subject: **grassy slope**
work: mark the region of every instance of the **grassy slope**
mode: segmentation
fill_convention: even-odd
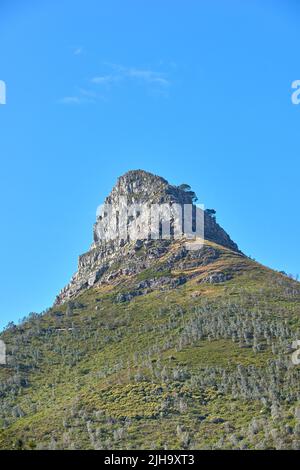
[[[210,265],[172,272],[173,276],[193,274],[186,284],[171,290],[158,290],[136,297],[129,302],[115,303],[116,293],[129,291],[134,282],[155,276],[155,272],[148,270],[133,278],[124,278],[117,286],[101,286],[85,291],[76,299],[78,303],[66,315],[67,305],[55,307],[42,316],[30,319],[15,330],[8,330],[2,335],[9,349],[9,366],[0,367],[1,390],[0,435],[0,448],[199,448],[298,448],[300,430],[294,415],[299,398],[299,366],[292,366],[288,346],[297,336],[300,325],[300,289],[299,284],[229,250],[210,243],[221,252],[221,257]],[[231,273],[234,278],[223,283],[213,284],[200,281],[216,270]]]

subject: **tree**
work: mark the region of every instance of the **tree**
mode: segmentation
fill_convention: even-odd
[[[205,211],[207,215],[208,215],[214,219],[216,218],[216,210],[212,209],[206,209]]]
[[[193,202],[196,202],[198,199],[195,192],[191,190],[191,189],[190,185],[184,183],[180,185],[179,184],[178,189],[183,191],[190,196]]]
[[[191,191],[191,187],[187,184],[184,183],[180,185],[179,184],[178,189],[185,191],[185,192],[190,191]]]
[[[196,193],[193,191],[187,191],[187,195],[188,193],[191,197],[193,202],[197,202],[198,200]]]

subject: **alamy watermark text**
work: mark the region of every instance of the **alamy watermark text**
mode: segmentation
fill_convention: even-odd
[[[0,105],[5,105],[6,103],[6,83],[2,80],[0,80]]]

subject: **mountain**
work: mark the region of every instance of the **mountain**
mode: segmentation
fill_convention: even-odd
[[[196,195],[188,185],[172,186],[164,179],[141,170],[134,170],[120,177],[98,214],[94,228],[94,239],[89,251],[80,256],[78,269],[67,286],[59,293],[53,306],[41,314],[31,314],[18,326],[10,325],[0,336],[7,346],[7,364],[0,366],[0,449],[300,449],[300,368],[292,359],[292,342],[300,338],[300,283],[247,258],[216,221],[214,211],[198,209],[203,221],[205,240],[189,240],[185,233],[175,235],[175,209],[190,205],[193,227],[197,220]],[[159,223],[155,239],[131,236],[148,228],[149,219],[143,217],[141,208],[155,205],[171,210],[170,237],[164,237],[163,224]],[[116,219],[117,232],[112,238],[110,208]],[[121,219],[124,202],[135,209]],[[182,209],[183,229],[188,219]]]

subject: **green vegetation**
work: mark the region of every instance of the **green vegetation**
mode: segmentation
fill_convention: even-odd
[[[0,448],[33,449],[246,449],[300,448],[300,369],[291,362],[291,342],[300,338],[300,284],[229,250],[210,243],[221,255],[209,264],[199,265],[187,264],[175,270],[167,267],[168,259],[164,256],[150,268],[113,286],[99,285],[85,291],[70,303],[54,307],[40,315],[33,314],[17,327],[11,326],[1,335],[8,347],[8,364],[0,367]],[[165,284],[121,303],[115,301],[117,294],[135,289],[136,284],[142,281],[167,278],[176,279],[183,274],[187,276],[187,282],[174,288],[167,288]],[[216,283],[206,281],[215,271],[232,275],[227,281]]]

